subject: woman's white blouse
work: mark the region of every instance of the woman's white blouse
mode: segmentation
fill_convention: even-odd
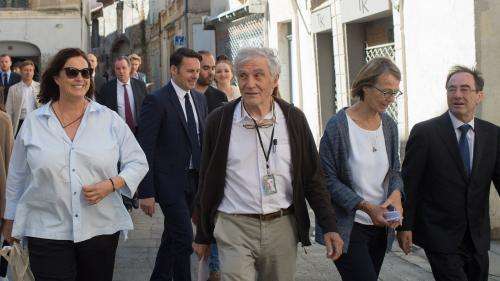
[[[27,236],[39,238],[80,242],[99,235],[111,234],[120,231],[133,230],[133,224],[130,216],[123,204],[121,194],[131,197],[148,170],[148,164],[144,153],[127,125],[116,113],[104,106],[92,101],[88,105],[73,142],[68,137],[48,103],[28,115],[15,141],[7,178],[5,219],[14,220],[12,236],[18,238]],[[90,185],[110,178],[119,174],[125,181],[126,185],[117,192],[111,193],[95,205],[91,205],[86,201],[81,186]],[[120,163],[120,171],[118,174],[118,163]]]

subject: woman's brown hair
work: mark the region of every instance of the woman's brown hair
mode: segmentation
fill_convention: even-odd
[[[58,76],[60,72],[64,67],[64,66],[69,59],[75,57],[82,57],[87,63],[90,69],[90,64],[86,56],[85,52],[78,48],[66,48],[59,51],[52,59],[49,63],[47,68],[42,75],[40,86],[40,92],[37,97],[40,103],[45,104],[51,101],[55,101],[59,100],[60,96],[60,91],[59,87],[55,81],[54,77]],[[94,84],[93,79],[90,79],[90,86],[85,96],[90,99],[93,95],[94,91]]]
[[[392,60],[384,57],[378,57],[380,58],[375,58],[368,62],[360,71],[357,75],[352,85],[351,92],[351,96],[354,98],[359,98],[360,100],[364,100],[364,92],[363,88],[373,86],[377,83],[377,79],[382,75],[387,73],[393,75],[397,80],[401,80],[401,73],[399,69]]]

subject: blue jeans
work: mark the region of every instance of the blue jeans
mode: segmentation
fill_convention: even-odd
[[[210,255],[208,259],[208,264],[210,272],[219,272],[220,270],[220,264],[218,255],[218,251],[216,243],[212,243],[210,249],[211,247]]]

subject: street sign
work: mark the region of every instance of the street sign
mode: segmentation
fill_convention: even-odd
[[[181,47],[185,46],[185,36],[181,35],[175,35],[174,38],[174,46],[177,47]]]

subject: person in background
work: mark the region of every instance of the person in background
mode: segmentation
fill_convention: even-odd
[[[228,58],[224,55],[219,55],[216,60],[215,73],[215,77],[214,79],[216,83],[217,88],[226,94],[228,101],[231,101],[241,96],[238,86],[230,84],[234,77],[232,64]]]
[[[33,62],[28,59],[20,64],[22,81],[10,87],[6,105],[6,111],[10,118],[14,132],[14,136],[16,137],[27,115],[33,111],[38,107],[37,98],[40,91],[40,84],[33,80],[35,66]]]
[[[116,250],[120,233],[134,229],[131,217],[122,203],[121,194],[131,197],[148,170],[146,157],[126,123],[114,111],[89,99],[93,95],[92,70],[84,52],[75,48],[66,48],[59,51],[52,59],[42,77],[39,101],[44,105],[27,116],[14,144],[7,180],[3,233],[7,241],[27,238],[30,266],[36,281],[74,280],[112,281]],[[120,171],[118,174],[118,162],[120,162]]]
[[[92,53],[88,53],[87,55],[87,59],[89,60],[92,70],[93,70],[92,77],[94,84],[94,91],[95,91],[94,95],[96,95],[107,81],[103,76],[98,73],[97,72],[98,62],[98,58]]]
[[[12,64],[12,61],[10,56],[6,54],[0,54],[0,89],[4,88],[3,89],[3,93],[0,93],[0,95],[3,95],[3,98],[0,97],[0,102],[4,105],[7,99],[9,88],[13,85],[21,81],[21,76],[14,72],[12,72],[10,68]]]
[[[207,51],[203,50],[198,52],[202,57],[200,74],[198,79],[196,83],[195,91],[202,93],[206,97],[208,108],[209,113],[215,109],[228,101],[226,95],[221,91],[212,86],[214,80],[215,70],[215,61],[213,55]]]
[[[11,71],[20,75],[21,75],[21,71],[20,64],[19,62],[14,64],[13,64],[11,68]]]
[[[146,84],[147,84],[147,82],[146,75],[143,73],[138,71],[142,62],[142,60],[140,56],[136,54],[132,54],[128,57],[131,63],[131,69],[130,76],[133,78],[140,80]]]
[[[402,94],[399,88],[401,77],[400,69],[388,58],[374,58],[361,69],[353,83],[351,93],[358,101],[352,106],[342,109],[329,120],[320,143],[320,154],[321,164],[327,180],[327,187],[330,192],[333,206],[336,211],[340,234],[344,242],[344,253],[335,264],[344,281],[377,281],[387,248],[391,247],[394,236],[394,228],[400,225],[403,211],[401,202],[403,185],[400,173],[399,144],[397,124],[386,112],[387,108]],[[393,220],[386,219],[387,213],[393,209],[398,210],[400,217]],[[321,235],[321,228],[317,227],[316,233]],[[321,237],[316,236],[319,243]]]

